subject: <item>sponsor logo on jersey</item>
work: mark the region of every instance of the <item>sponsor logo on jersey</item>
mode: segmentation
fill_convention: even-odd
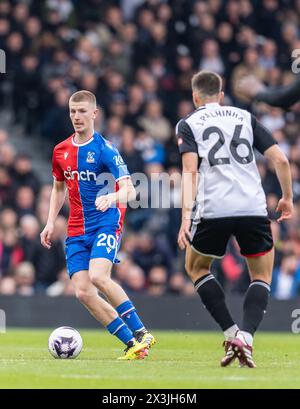
[[[87,157],[86,162],[89,163],[94,163],[95,161],[95,152],[91,152],[89,151],[87,155]]]
[[[68,170],[64,171],[64,177],[68,180],[76,180],[89,181],[93,180],[96,181],[97,177],[96,173],[88,170],[79,172],[78,170],[71,170],[71,167],[67,167],[67,169]]]

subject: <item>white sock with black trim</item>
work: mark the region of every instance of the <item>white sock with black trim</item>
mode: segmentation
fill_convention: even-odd
[[[225,339],[230,341],[234,339],[235,338],[238,331],[239,331],[239,327],[235,324],[226,330],[224,332]]]

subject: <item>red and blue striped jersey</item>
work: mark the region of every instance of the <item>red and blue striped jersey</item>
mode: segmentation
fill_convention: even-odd
[[[120,179],[130,177],[127,167],[124,162],[117,149],[101,135],[95,132],[91,138],[86,142],[82,144],[75,144],[73,135],[55,146],[52,159],[52,171],[54,178],[58,181],[65,181],[68,189],[69,195],[70,212],[68,223],[68,236],[78,236],[90,233],[104,226],[116,226],[116,230],[121,231],[126,208],[112,207],[104,212],[98,211],[95,206],[95,201],[97,196],[112,192],[118,189],[117,183]]]

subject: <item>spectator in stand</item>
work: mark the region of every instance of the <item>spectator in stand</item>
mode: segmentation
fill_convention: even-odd
[[[19,217],[21,217],[24,215],[29,214],[34,215],[35,211],[35,198],[33,189],[30,187],[25,185],[18,188],[16,192],[15,207],[15,209]]]
[[[123,286],[125,283],[127,277],[128,271],[130,271],[136,266],[128,255],[127,254],[126,258],[122,259],[122,262],[115,265],[114,268],[114,278],[119,284]],[[126,241],[125,243],[125,247],[127,245]]]
[[[124,126],[122,130],[120,147],[119,148],[120,153],[125,163],[128,163],[128,169],[131,174],[138,172],[144,172],[144,162],[140,153],[135,147],[135,131],[132,127]]]
[[[16,154],[16,152],[13,146],[8,143],[4,143],[0,145],[0,164],[6,168],[9,172],[13,172],[14,162]]]
[[[13,277],[8,276],[6,277],[0,278],[0,295],[15,295],[16,293],[16,283]]]
[[[25,131],[29,134],[35,130],[39,120],[40,120],[39,113],[39,97],[41,90],[41,83],[40,74],[38,70],[39,60],[35,54],[27,54],[22,57],[20,66],[15,71],[13,99],[14,110],[15,116],[15,120],[25,124]]]
[[[159,242],[156,238],[145,232],[139,235],[139,239],[136,248],[133,250],[132,257],[135,263],[141,267],[145,272],[147,277],[153,265],[160,265],[166,268],[167,272],[171,274],[171,259],[170,254],[168,254],[167,250],[163,244]]]
[[[220,55],[219,47],[217,41],[216,41],[212,39],[208,39],[204,41],[202,48],[202,52],[201,59],[199,65],[199,70],[205,70],[212,71],[216,72],[221,75],[224,73],[225,69],[224,64]]]
[[[29,261],[33,264],[36,269],[38,266],[38,261],[41,250],[40,247],[39,235],[40,231],[40,226],[38,221],[36,217],[28,214],[21,217],[19,222],[20,228],[20,243],[24,252],[24,260]]]
[[[57,280],[57,276],[59,271],[65,266],[65,260],[64,256],[63,249],[60,242],[54,241],[50,252],[47,253],[41,250],[37,261],[36,280],[37,291],[43,291],[51,284]]]
[[[17,294],[24,296],[30,296],[34,294],[34,290],[35,274],[34,266],[29,262],[28,261],[24,261],[24,262],[18,264],[15,269],[13,273],[13,276],[15,280],[16,286],[16,290]]]
[[[165,267],[157,265],[158,266],[155,266],[150,269],[147,281],[147,291],[149,295],[156,296],[160,296],[164,295],[167,291],[168,273]]]
[[[136,265],[133,265],[130,269],[126,274],[125,280],[123,285],[126,292],[131,293],[144,294],[146,290],[146,280],[145,275],[142,269]]]
[[[4,208],[0,213],[0,228],[5,229],[3,230],[16,229],[17,227],[18,220],[18,216],[17,214],[13,209],[8,207],[9,208]]]
[[[156,141],[145,131],[141,127],[137,131],[136,145],[136,149],[140,152],[143,159],[146,164],[150,164],[152,163],[159,164],[163,164],[165,160],[165,150],[162,144]]]
[[[35,195],[38,195],[40,188],[40,183],[39,179],[35,173],[32,168],[32,160],[30,156],[24,153],[20,153],[16,155],[14,162],[14,167],[12,175],[13,183],[13,189],[16,190],[20,187],[25,186],[31,187]]]
[[[107,70],[103,79],[102,87],[102,91],[97,100],[99,104],[102,108],[106,114],[109,114],[109,109],[111,109],[113,102],[117,100],[125,99],[126,95],[125,82],[124,77],[118,72],[114,70],[110,69],[111,70]]]
[[[66,88],[62,88],[56,92],[55,97],[55,106],[48,110],[43,122],[42,129],[43,136],[50,139],[52,144],[56,144],[67,137],[73,133],[73,129],[71,123],[69,119],[69,110],[68,103],[70,96],[70,91]]]
[[[8,229],[1,229],[0,232],[0,276],[4,277],[12,274],[13,270],[20,262],[24,260],[24,252],[18,240],[18,236],[16,228],[10,228]]]
[[[4,145],[3,144],[8,142],[8,138],[9,138],[7,131],[3,130],[5,129],[0,129],[0,145]]]
[[[136,125],[138,118],[142,115],[144,108],[144,104],[145,100],[144,91],[142,86],[136,83],[134,83],[129,87],[128,92],[128,96],[129,100],[128,102],[127,111],[126,122],[130,125],[134,127]]]
[[[236,67],[233,71],[232,76],[232,91],[235,98],[242,103],[246,103],[248,100],[244,96],[239,90],[238,86],[239,82],[242,78],[250,75],[254,76],[260,80],[264,81],[266,77],[266,70],[258,64],[258,54],[255,48],[247,48],[244,53],[243,62]]]
[[[300,268],[299,263],[295,255],[291,254],[283,257],[280,268],[274,270],[274,273],[271,290],[275,298],[280,299],[289,299],[294,298],[299,295],[300,287]]]
[[[179,101],[184,98],[190,100],[190,81],[193,75],[197,71],[195,71],[193,59],[190,54],[190,50],[186,47],[181,45],[177,49],[177,56],[175,62],[176,87],[178,95]]]
[[[11,205],[13,201],[13,191],[12,187],[13,183],[8,171],[8,169],[2,165],[0,165],[0,205],[1,207]]]
[[[106,127],[105,134],[106,135],[108,140],[111,142],[119,149],[121,141],[122,126],[122,122],[120,118],[117,116],[110,116],[108,120],[107,121]]]
[[[260,52],[259,53],[259,65],[263,67],[268,71],[274,68],[276,64],[276,54],[277,50],[276,43],[272,40],[266,40],[263,45]]]
[[[75,296],[75,291],[72,283],[70,279],[69,278],[66,268],[64,268],[58,273],[57,280],[46,289],[46,294],[52,297],[65,295],[63,296]]]
[[[175,273],[171,275],[169,282],[168,289],[168,293],[172,294],[173,295],[181,295],[183,292],[186,282],[185,276],[181,273],[183,272],[175,272]]]
[[[170,137],[172,132],[170,124],[168,120],[163,116],[162,107],[161,103],[157,100],[152,100],[147,103],[145,109],[145,114],[141,117],[139,121],[139,125],[144,128],[149,135],[155,140],[161,143],[165,143]]]

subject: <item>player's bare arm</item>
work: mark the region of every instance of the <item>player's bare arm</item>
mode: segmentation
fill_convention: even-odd
[[[191,152],[187,152],[182,155],[183,172],[182,173],[182,218],[181,227],[178,236],[178,244],[181,250],[185,249],[188,244],[191,237],[190,226],[191,228],[191,219],[192,211],[196,196],[197,189],[198,173],[198,154]]]
[[[292,182],[290,168],[288,160],[284,153],[280,149],[277,145],[273,145],[268,149],[264,153],[265,157],[273,162],[278,179],[281,187],[282,193],[282,197],[279,201],[276,211],[281,212],[281,216],[276,220],[279,222],[292,218],[293,208],[293,201]]]
[[[63,205],[65,200],[66,192],[65,182],[61,181],[54,180],[51,194],[50,203],[49,213],[47,223],[40,235],[41,244],[46,248],[49,249],[51,248],[51,238],[53,234],[54,228],[54,224],[57,216]]]
[[[98,211],[104,212],[113,205],[120,204],[124,205],[136,198],[136,192],[132,182],[131,178],[127,178],[121,179],[118,183],[119,190],[116,192],[101,196],[96,199],[95,204]]]

